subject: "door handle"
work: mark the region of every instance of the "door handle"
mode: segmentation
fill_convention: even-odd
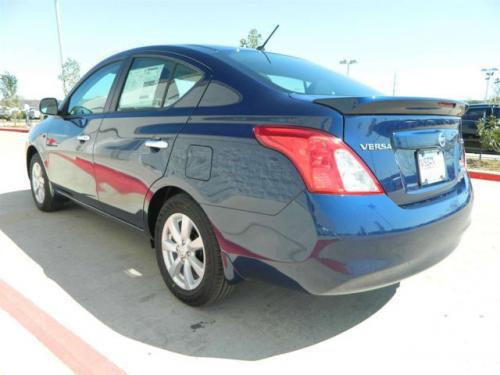
[[[168,143],[166,141],[162,140],[146,140],[145,142],[145,146],[151,148],[159,149],[163,149],[168,147]]]
[[[90,140],[90,136],[86,134],[80,134],[82,135],[78,135],[77,138],[80,142],[85,142]]]

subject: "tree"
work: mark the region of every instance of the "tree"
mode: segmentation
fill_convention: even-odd
[[[262,39],[262,35],[256,30],[258,29],[251,29],[248,34],[247,38],[246,39],[244,38],[240,39],[240,47],[252,48],[256,48],[261,45]]]
[[[16,77],[12,74],[8,72],[4,72],[0,77],[0,91],[3,97],[3,101],[6,106],[15,106],[19,105],[19,100],[17,94],[17,89],[18,81]]]
[[[75,84],[79,81],[80,77],[80,65],[75,59],[69,58],[63,63],[62,69],[62,73],[58,77],[63,83],[64,94],[67,95]]]
[[[491,115],[486,118],[481,119],[478,124],[478,134],[480,138],[481,147],[488,150],[493,150],[500,153],[500,121],[493,115]]]

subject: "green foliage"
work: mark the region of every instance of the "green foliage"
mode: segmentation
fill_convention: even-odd
[[[488,150],[493,150],[500,153],[500,121],[493,115],[491,115],[486,118],[481,119],[478,124],[478,134],[480,138],[481,147]]]
[[[62,69],[62,73],[58,77],[63,83],[64,94],[67,95],[75,84],[79,81],[80,77],[80,66],[78,62],[72,58],[68,58],[63,64]]]
[[[252,48],[256,48],[261,45],[262,39],[262,35],[256,30],[258,29],[251,29],[248,34],[247,38],[246,39],[244,38],[240,39],[240,47]]]
[[[15,106],[19,105],[19,100],[17,96],[17,89],[18,81],[16,77],[12,74],[8,72],[4,72],[4,73],[0,75],[0,93],[2,94],[3,98],[2,102],[7,106]]]

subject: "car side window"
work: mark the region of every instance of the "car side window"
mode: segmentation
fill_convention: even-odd
[[[158,108],[162,107],[166,89],[172,73],[175,63],[159,58],[135,58],[128,73],[118,106],[118,111],[135,110],[139,109]]]
[[[94,73],[81,84],[71,96],[67,110],[67,113],[71,115],[84,115],[102,113],[111,89],[120,67],[121,62],[116,62],[105,66]]]
[[[167,93],[165,98],[164,107],[167,107],[173,104],[189,92],[191,88],[195,86],[197,82],[201,80],[203,76],[202,73],[187,66],[183,64],[178,63],[175,68],[173,76],[171,81],[168,86]]]

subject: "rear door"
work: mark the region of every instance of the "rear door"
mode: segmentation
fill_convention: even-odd
[[[139,227],[143,225],[143,208],[150,186],[164,174],[177,134],[185,124],[204,91],[198,88],[203,85],[206,74],[201,68],[177,59],[155,54],[141,54],[130,58],[129,65],[120,79],[119,87],[113,100],[114,112],[104,118],[98,133],[94,149],[95,172],[98,198],[102,209],[123,220]]]
[[[92,151],[99,126],[109,104],[108,100],[121,66],[122,61],[115,61],[108,64],[90,73],[88,77],[76,88],[66,102],[62,111],[63,115],[55,119],[50,128],[47,139],[47,147],[48,157],[47,170],[51,181],[67,192],[86,203],[93,204],[97,198],[92,156]]]

